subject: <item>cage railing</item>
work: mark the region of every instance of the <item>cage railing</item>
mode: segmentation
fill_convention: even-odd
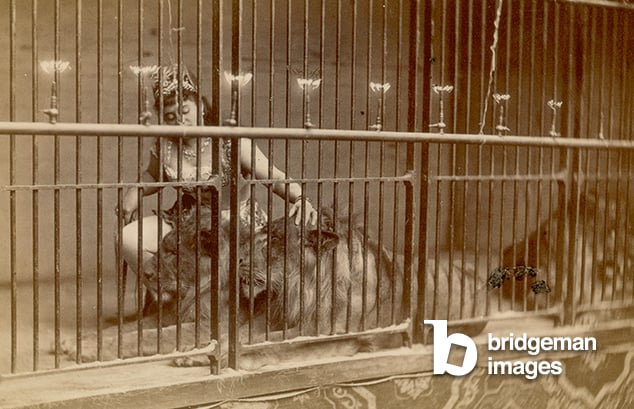
[[[154,187],[194,188],[217,185],[219,180],[145,183],[133,182],[61,183],[57,177],[50,183],[23,183],[21,160],[14,155],[17,136],[103,138],[121,138],[151,136],[224,138],[236,146],[241,138],[327,143],[402,143],[409,159],[392,174],[367,172],[372,160],[367,146],[360,176],[352,173],[329,176],[307,170],[311,160],[301,162],[301,176],[275,181],[312,186],[320,205],[331,190],[335,195],[358,182],[361,187],[359,196],[348,194],[348,205],[363,209],[365,221],[373,216],[365,210],[370,200],[381,202],[381,191],[391,184],[404,186],[393,202],[402,201],[403,210],[392,219],[403,221],[402,227],[379,234],[386,248],[392,234],[399,243],[393,255],[401,252],[406,290],[410,288],[410,273],[418,284],[413,294],[403,294],[406,303],[412,301],[409,325],[384,328],[388,332],[414,333],[414,340],[422,340],[422,318],[448,318],[454,322],[487,322],[498,312],[516,311],[514,316],[544,315],[554,317],[562,324],[575,323],[578,316],[592,310],[607,311],[632,307],[634,292],[631,287],[632,262],[630,229],[633,170],[631,165],[634,143],[627,140],[387,132],[315,129],[148,126],[144,125],[0,122],[0,132],[11,144],[8,181],[0,189],[8,195],[9,267],[11,278],[11,372],[18,372],[18,351],[19,295],[17,270],[23,269],[19,246],[29,240],[17,226],[16,214],[25,210],[16,196],[22,192],[38,193],[40,204],[49,190],[56,196],[67,190],[80,198],[74,210],[62,210],[57,198],[54,211],[55,249],[60,249],[62,217],[80,218],[82,192]],[[230,241],[229,366],[238,367],[241,352],[267,347],[270,341],[262,343],[239,337],[240,237],[238,194],[232,192]],[[537,306],[527,296],[527,281],[520,283],[520,276],[510,278],[515,285],[508,294],[485,287],[491,273],[499,267],[534,267],[544,259],[545,282],[553,286],[553,296]],[[62,294],[70,290],[82,295],[77,308],[77,363],[82,363],[80,346],[83,337],[80,301],[85,301],[87,291],[82,291],[82,254],[87,246],[81,244],[90,233],[84,228],[76,241],[77,273],[74,287],[67,286],[60,278],[61,264],[59,250],[55,254],[55,367],[60,369]],[[443,149],[451,151],[457,147],[470,149],[471,164],[444,163]],[[33,370],[39,370],[38,319],[34,315]],[[537,216],[526,216],[530,195],[534,194],[538,203]],[[32,280],[35,310],[41,307],[37,295],[43,277]],[[267,187],[274,180],[270,179],[246,181],[252,186]],[[554,246],[542,246],[541,235],[547,231]],[[332,340],[357,336],[352,332],[324,337]],[[473,209],[475,201],[490,209],[483,213]],[[39,251],[38,235],[31,236],[35,252]],[[475,270],[475,278],[465,279],[465,271]],[[614,211],[623,224],[607,217]],[[471,294],[475,298],[470,305],[462,302]],[[119,305],[125,291],[119,282]],[[37,213],[34,224],[46,222]],[[378,194],[368,196],[374,183]],[[361,284],[366,298],[367,292],[365,278]],[[96,226],[100,238],[103,221]],[[440,242],[450,243],[443,251]],[[119,327],[119,341],[125,335]],[[381,210],[376,219],[384,221]],[[476,254],[467,257],[467,248]],[[294,342],[286,336],[283,343]],[[235,167],[239,158],[232,156]],[[499,214],[492,206],[500,206]]]

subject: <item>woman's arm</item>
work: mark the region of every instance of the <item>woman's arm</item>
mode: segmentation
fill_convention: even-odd
[[[121,215],[124,219],[124,223],[127,224],[136,218],[139,200],[137,188],[129,188],[124,194],[122,201],[122,213]],[[158,181],[161,168],[160,161],[154,152],[151,152],[148,166],[141,176],[141,182],[149,182],[149,183]],[[157,192],[159,188],[155,187],[143,187],[143,196],[151,195]]]
[[[269,160],[259,147],[250,140],[245,138],[240,140],[240,160],[243,174],[245,173],[256,179],[269,179],[269,167],[271,167],[270,179],[287,179],[286,174],[275,166],[270,166]],[[282,182],[273,183],[273,192],[283,199],[293,204],[289,212],[290,217],[296,216],[295,223],[299,224],[301,220],[301,207],[303,202],[305,209],[306,222],[312,224],[316,224],[317,218],[317,213],[308,200],[303,194],[301,186],[297,183],[293,182],[288,184],[288,196],[287,194],[286,184]],[[254,163],[252,166],[252,157],[254,157]]]

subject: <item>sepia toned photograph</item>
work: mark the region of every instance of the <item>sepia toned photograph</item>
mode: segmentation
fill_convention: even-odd
[[[0,408],[128,408],[311,409],[508,408],[623,409],[634,407],[634,1],[623,0],[0,0],[0,345]]]

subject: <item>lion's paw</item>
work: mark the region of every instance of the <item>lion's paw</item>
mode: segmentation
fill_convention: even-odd
[[[201,355],[199,356],[190,356],[186,357],[176,358],[172,361],[172,365],[176,367],[201,367],[210,365],[210,360],[208,356]]]

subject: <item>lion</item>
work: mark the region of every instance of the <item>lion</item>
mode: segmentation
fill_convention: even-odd
[[[463,321],[455,328],[465,334],[476,335],[482,331],[487,322],[484,318],[487,308],[486,274],[477,274],[478,267],[472,262],[451,259],[446,253],[437,254],[438,260],[428,258],[422,273],[426,278],[422,292],[425,317],[414,317],[407,308],[405,288],[404,255],[395,254],[380,245],[370,229],[366,228],[360,215],[335,218],[331,208],[321,208],[320,229],[308,229],[281,218],[271,222],[268,228],[256,231],[252,238],[241,242],[240,261],[241,288],[245,298],[254,297],[266,298],[271,312],[271,325],[282,324],[292,328],[301,324],[303,334],[310,335],[356,332],[400,324],[410,317],[421,329],[423,319],[442,319]],[[409,293],[411,306],[418,305],[418,255],[413,253]],[[397,345],[397,339],[378,338],[375,345],[368,341],[371,349]],[[475,322],[467,322],[467,318],[476,318]]]
[[[256,231],[252,237],[242,241],[240,249],[240,269],[241,287],[244,297],[266,298],[270,308],[272,326],[277,329],[300,326],[305,334],[314,335],[353,332],[400,323],[405,316],[402,308],[403,288],[402,277],[397,275],[391,257],[371,238],[364,238],[364,227],[360,217],[333,219],[332,209],[321,209],[320,228],[311,228],[295,225],[292,220],[281,218],[272,221],[267,228]]]
[[[202,207],[199,214],[194,213],[183,220],[179,228],[171,231],[163,238],[158,251],[144,266],[143,281],[150,294],[156,301],[162,314],[162,327],[157,329],[157,318],[154,314],[143,318],[142,345],[138,345],[139,335],[137,322],[128,323],[123,327],[121,335],[117,334],[116,326],[104,331],[101,355],[97,354],[95,337],[85,337],[82,343],[81,353],[83,362],[117,359],[119,354],[124,358],[190,349],[194,346],[204,346],[205,342],[214,339],[218,340],[223,354],[221,359],[225,360],[228,343],[227,333],[229,297],[228,287],[229,281],[229,224],[221,219],[218,229],[218,251],[214,251],[211,244],[213,236],[211,209]],[[271,363],[305,359],[306,355],[322,356],[349,355],[374,348],[365,337],[355,340],[340,340],[321,347],[315,344],[299,345],[287,345],[287,348],[276,347],[265,351],[241,354],[240,363],[242,369],[255,369]],[[239,338],[242,343],[265,341],[277,341],[298,336],[299,332],[294,328],[266,333],[266,318],[260,307],[250,312],[245,288],[241,288],[238,293],[242,295],[238,314]],[[211,279],[217,280],[219,286],[220,334],[213,333],[210,321],[212,300]],[[202,357],[177,359],[173,363],[180,366],[209,365],[208,357]],[[75,342],[63,342],[63,352],[73,359],[77,351]],[[242,226],[241,233],[243,243],[251,239],[248,226]],[[276,317],[271,324],[272,328],[282,328],[284,324]],[[212,272],[212,263],[214,256],[218,262],[218,276]],[[317,310],[315,305],[308,305],[309,310]],[[172,325],[180,318],[180,325]],[[329,237],[326,231],[322,237]],[[285,250],[277,249],[278,254]]]
[[[292,220],[282,217],[269,222],[265,227],[252,232],[248,225],[240,229],[238,337],[241,344],[291,339],[301,335],[324,335],[353,333],[400,324],[412,316],[406,306],[402,256],[395,257],[375,240],[359,216],[335,218],[331,209],[320,209],[320,226],[296,226]],[[119,349],[123,358],[189,349],[214,339],[219,341],[223,360],[229,343],[227,333],[229,300],[229,225],[222,218],[218,227],[218,251],[213,250],[213,216],[210,209],[202,208],[199,213],[184,219],[179,228],[169,232],[162,241],[158,251],[144,267],[143,277],[144,285],[160,306],[163,317],[162,328],[158,329],[155,315],[143,318],[142,346],[138,346],[139,333],[136,321],[124,327],[120,345],[116,334],[104,334],[101,360],[117,359],[113,354]],[[239,361],[242,369],[254,369],[272,363],[302,360],[307,357],[346,356],[361,352],[402,346],[409,332],[392,334],[378,334],[370,332],[366,335],[340,339],[330,343],[284,343],[260,352],[242,353]],[[442,295],[461,287],[473,289],[473,272],[470,267],[466,274],[448,274],[444,271],[439,275],[435,294],[443,299],[456,299]],[[97,359],[94,341],[88,338],[82,344],[82,361],[90,361]],[[174,364],[180,366],[209,365],[208,357],[175,359]],[[212,333],[211,312],[212,301],[218,302],[220,334]],[[412,305],[416,305],[417,286],[416,274],[413,270],[411,285]],[[220,300],[212,300],[211,283],[218,280]],[[76,352],[72,343],[64,343],[64,352],[73,358]],[[215,257],[218,263],[218,276],[212,272],[212,262]],[[425,293],[427,309],[435,296]],[[474,296],[468,291],[459,295],[468,300]],[[448,319],[459,318],[452,311]],[[180,326],[172,325],[180,317]],[[429,267],[425,273],[429,275],[433,271]]]

